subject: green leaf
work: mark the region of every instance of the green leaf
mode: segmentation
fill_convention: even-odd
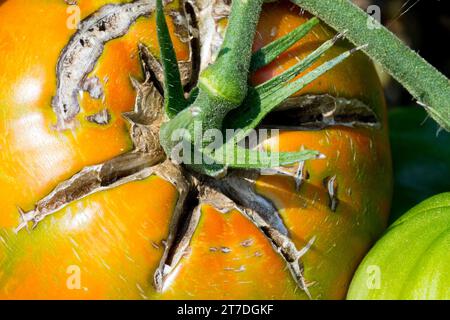
[[[251,61],[250,70],[252,72],[257,70],[267,65],[277,58],[281,54],[292,46],[301,39],[313,29],[320,22],[317,18],[313,18],[308,21],[295,29],[284,36],[274,41],[255,52],[252,57]]]
[[[450,133],[443,131],[437,136],[438,126],[429,119],[425,121],[427,115],[425,111],[417,106],[407,108],[395,108],[389,113],[390,135],[392,149],[394,170],[394,189],[393,206],[391,216],[391,222],[412,207],[430,196],[450,190]]]
[[[164,14],[162,0],[157,0],[156,5],[156,15],[157,33],[160,49],[161,61],[164,72],[164,94],[165,102],[164,100],[165,111],[169,118],[172,118],[182,110],[186,108],[188,104],[184,96],[184,92],[180,76],[177,59],[166,21]]]

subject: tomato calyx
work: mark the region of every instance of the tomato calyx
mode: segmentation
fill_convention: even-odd
[[[257,169],[262,170],[297,163],[301,161],[324,158],[318,151],[304,150],[293,152],[256,151],[241,147],[239,143],[251,133],[269,113],[291,96],[339,64],[363,47],[353,48],[324,63],[294,81],[290,81],[310,67],[344,35],[340,34],[325,43],[295,65],[281,74],[255,87],[248,85],[250,74],[249,70],[256,70],[267,65],[297,42],[290,39],[299,40],[311,31],[318,21],[314,18],[286,35],[254,53],[252,47],[259,17],[264,1],[260,0],[249,2],[233,2],[230,18],[224,40],[215,61],[200,72],[198,86],[193,90],[196,96],[192,99],[186,99],[183,94],[177,62],[173,46],[164,15],[162,1],[157,0],[156,13],[158,39],[165,80],[164,85],[165,113],[168,120],[162,124],[160,132],[160,142],[168,156],[173,159],[181,144],[183,144],[183,162],[190,170],[213,177],[223,177],[229,168]],[[208,131],[214,130],[219,132],[233,128],[238,131],[217,147],[210,151],[208,143],[195,141],[194,137],[205,136]],[[195,162],[199,154],[203,160],[201,164]],[[244,161],[238,156],[244,154]]]

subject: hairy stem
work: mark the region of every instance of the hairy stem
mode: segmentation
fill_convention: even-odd
[[[380,64],[398,81],[426,108],[432,118],[436,120],[438,124],[450,132],[450,81],[436,69],[408,47],[392,33],[355,5],[350,0],[290,0],[294,3],[320,18],[329,25],[340,32],[346,31],[346,37],[357,46],[368,45],[364,50],[367,55]]]
[[[204,70],[200,76],[199,81],[199,87],[213,94],[234,103],[236,107],[240,105],[246,96],[249,70],[252,53],[252,45],[263,2],[263,0],[238,0],[232,2],[232,8],[229,23],[221,49],[219,52],[216,62]]]

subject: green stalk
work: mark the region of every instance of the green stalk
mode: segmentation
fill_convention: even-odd
[[[239,0],[232,2],[232,6],[229,23],[221,49],[215,62],[203,71],[199,78],[199,87],[204,90],[231,103],[236,107],[240,105],[246,96],[248,85],[248,77],[252,55],[252,45],[263,2],[263,0]]]
[[[346,37],[357,46],[368,45],[363,51],[375,61],[381,64],[385,69],[389,73],[406,88],[419,103],[423,105],[433,119],[446,130],[450,132],[450,81],[436,69],[408,47],[392,33],[355,5],[350,0],[290,0],[295,4],[315,15],[339,32],[346,32]],[[368,22],[377,27],[369,29]]]
[[[172,133],[181,128],[186,128],[186,140],[199,135],[210,129],[221,129],[224,118],[230,111],[239,107],[247,95],[249,71],[252,54],[252,45],[257,25],[264,0],[234,0],[232,4],[231,13],[223,44],[215,62],[207,68],[200,74],[197,95],[191,105],[177,114],[172,120],[163,124],[160,131],[160,141],[166,153],[170,155],[172,150],[180,142],[172,140]],[[221,169],[216,166],[189,165],[194,171],[210,175],[216,175]],[[203,132],[199,133],[195,132],[195,122],[201,123]],[[194,149],[201,149],[205,146],[193,146]],[[167,36],[163,36],[163,40],[167,40]],[[165,23],[161,19],[160,23]]]

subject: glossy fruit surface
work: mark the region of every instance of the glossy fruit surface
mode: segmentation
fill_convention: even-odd
[[[3,54],[0,64],[0,149],[0,199],[2,206],[0,217],[0,298],[51,299],[133,299],[137,298],[182,299],[304,299],[308,296],[298,288],[283,260],[261,230],[238,211],[222,213],[209,205],[202,205],[200,219],[187,250],[161,292],[157,292],[153,285],[153,276],[162,258],[177,197],[177,189],[164,179],[154,176],[90,195],[72,203],[42,221],[28,233],[24,229],[15,235],[13,230],[20,222],[17,206],[29,211],[60,182],[69,178],[86,166],[97,164],[132,149],[127,123],[122,119],[122,112],[132,110],[136,94],[129,80],[130,75],[143,79],[138,58],[138,45],[141,41],[156,53],[157,45],[153,16],[139,18],[122,37],[109,41],[90,76],[96,76],[104,86],[103,99],[94,99],[84,92],[78,97],[81,109],[75,130],[55,131],[56,117],[50,105],[56,89],[55,70],[59,55],[76,30],[67,29],[67,3],[59,0],[8,0],[0,3],[0,50]],[[363,54],[357,54],[303,90],[301,94],[319,95],[324,94],[362,101],[373,109],[381,124],[381,128],[341,126],[328,126],[320,130],[283,130],[280,139],[280,150],[296,151],[303,147],[320,151],[327,158],[308,162],[304,166],[305,179],[297,190],[294,178],[280,176],[261,176],[256,183],[257,192],[275,204],[295,245],[301,250],[314,237],[314,244],[302,259],[307,287],[313,298],[334,299],[344,298],[351,277],[360,260],[385,227],[390,206],[391,188],[391,167],[383,93],[373,66]],[[289,4],[269,4],[264,8],[255,42],[255,50],[305,22],[308,17]],[[285,70],[334,34],[327,26],[319,25],[313,33],[253,77],[254,83],[259,83]],[[128,1],[81,0],[77,2],[83,20],[106,4]],[[112,119],[106,126],[89,123],[85,118],[107,107]],[[173,33],[178,60],[187,60],[190,56],[189,46]],[[351,47],[343,42],[322,58],[322,62]],[[336,208],[330,208],[330,179],[337,202]],[[169,27],[174,31],[174,20],[168,19]],[[176,11],[179,4],[176,0],[171,5]]]
[[[351,284],[348,295],[348,299],[387,299],[392,300],[402,299],[425,300],[450,299],[450,278],[449,274],[450,268],[450,193],[444,193],[428,199],[410,210],[393,224],[371,250],[360,265]]]

